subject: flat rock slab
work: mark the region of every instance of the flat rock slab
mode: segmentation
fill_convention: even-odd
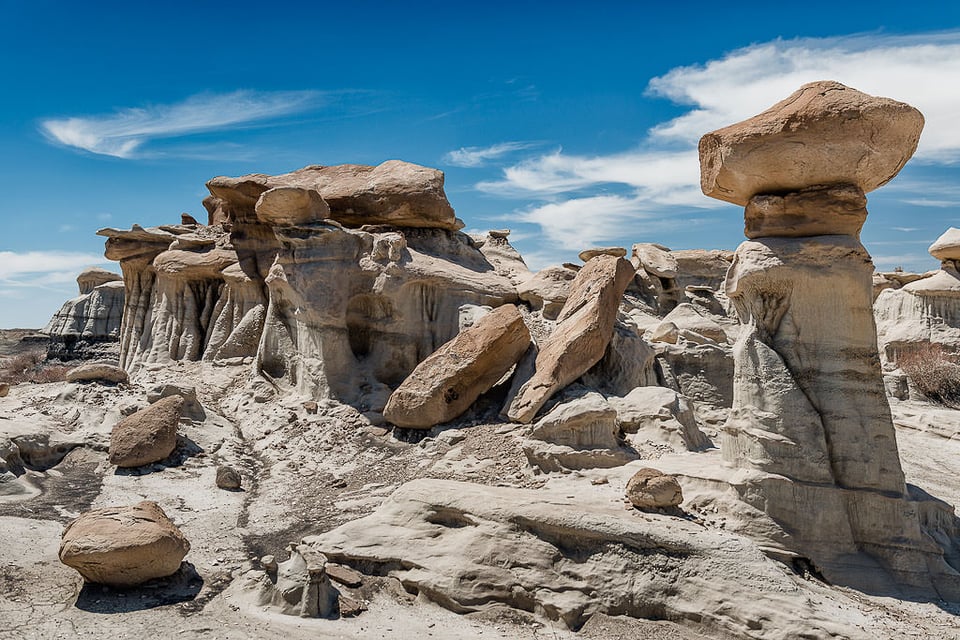
[[[796,191],[816,185],[851,184],[868,193],[892,179],[915,152],[924,122],[922,114],[910,105],[890,99],[871,96],[832,81],[821,81],[804,85],[792,95],[757,116],[704,135],[700,141],[701,189],[707,196],[745,206],[753,195]]]
[[[176,572],[191,545],[156,502],[144,501],[132,506],[104,508],[88,512],[71,522],[64,531],[59,553],[60,561],[77,570],[87,581],[118,587],[136,586],[149,580],[168,576]]]

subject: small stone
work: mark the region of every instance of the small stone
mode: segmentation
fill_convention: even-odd
[[[218,488],[229,490],[236,490],[240,489],[242,480],[240,474],[234,468],[224,465],[218,467],[216,473],[216,484]]]
[[[8,383],[0,383],[0,397],[5,397],[7,396],[9,392],[10,386]]]
[[[305,401],[302,406],[308,414],[317,414],[319,407],[317,401]]]
[[[665,474],[658,470],[651,468],[642,468],[628,481],[626,489],[626,497],[634,507],[642,509],[673,507],[679,505],[683,500],[682,489],[674,476]]]
[[[274,555],[266,555],[260,558],[260,564],[266,572],[270,573],[274,573],[277,571],[278,565]]]
[[[367,610],[367,607],[360,601],[351,597],[341,593],[338,597],[339,601],[339,613],[341,617],[354,617]]]

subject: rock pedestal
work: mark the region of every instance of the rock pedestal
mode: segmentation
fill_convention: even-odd
[[[773,517],[788,535],[779,544],[811,559],[829,581],[872,591],[893,591],[922,597],[960,595],[960,574],[943,559],[954,552],[932,542],[949,538],[931,530],[952,517],[949,506],[939,503],[945,517],[930,517],[927,508],[911,502],[900,464],[892,420],[883,387],[872,309],[872,261],[857,237],[866,215],[864,194],[891,179],[914,152],[923,121],[916,109],[891,100],[869,96],[830,81],[806,85],[791,97],[754,118],[707,135],[701,140],[702,188],[707,195],[745,205],[747,241],[738,248],[724,286],[745,327],[734,348],[734,403],[722,436],[721,449],[726,463],[745,470],[738,488],[744,500]]]

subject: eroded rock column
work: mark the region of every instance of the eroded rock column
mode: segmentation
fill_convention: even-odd
[[[943,552],[922,529],[920,508],[910,500],[899,459],[893,425],[883,386],[872,308],[872,260],[858,238],[867,214],[865,194],[892,179],[915,151],[923,124],[922,114],[907,104],[867,95],[834,82],[810,83],[759,116],[705,135],[700,142],[701,184],[704,194],[745,206],[745,233],[749,239],[738,248],[724,285],[745,327],[734,348],[735,371],[733,407],[722,437],[722,456],[729,465],[752,471],[738,488],[746,501],[774,518],[788,536],[784,546],[810,557],[830,580],[865,588],[902,588],[932,595],[957,589],[957,573],[943,561]],[[884,567],[894,580],[883,587],[871,565]]]

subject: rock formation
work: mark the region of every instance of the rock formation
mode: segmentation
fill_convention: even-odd
[[[874,310],[882,359],[893,369],[902,353],[917,349],[927,344],[941,345],[948,353],[960,353],[960,269],[960,229],[950,228],[929,247],[930,254],[941,261],[940,269],[922,276],[918,275],[897,287],[891,286],[880,292],[875,301]]]
[[[152,579],[169,576],[179,569],[183,558],[190,549],[190,544],[156,502],[144,501],[129,507],[114,507],[89,511],[70,523],[64,531],[59,553],[60,561],[77,570],[87,581],[117,587],[129,587],[138,585]]]
[[[118,384],[128,382],[128,375],[126,371],[118,366],[106,363],[88,363],[71,369],[65,374],[65,379],[70,382],[79,382],[98,381]]]
[[[78,277],[79,296],[66,302],[41,331],[51,337],[47,357],[65,360],[107,357],[115,357],[124,305],[124,286],[120,275],[96,267],[85,269]]]
[[[708,195],[746,206],[748,234],[755,238],[739,246],[726,280],[726,291],[745,326],[736,344],[733,406],[722,437],[723,458],[728,464],[752,471],[738,488],[746,501],[771,515],[790,535],[789,548],[810,558],[829,580],[877,590],[879,581],[866,567],[885,566],[903,592],[960,596],[960,574],[944,560],[944,552],[922,528],[933,523],[911,499],[905,484],[879,364],[872,310],[872,262],[857,236],[865,214],[863,194],[891,180],[915,150],[924,118],[903,102],[869,96],[831,81],[805,85],[789,98],[756,117],[703,136],[700,144],[702,189]],[[815,514],[803,505],[816,505]]]

